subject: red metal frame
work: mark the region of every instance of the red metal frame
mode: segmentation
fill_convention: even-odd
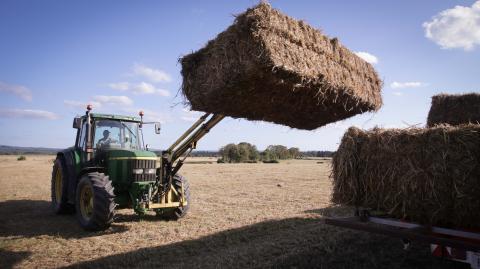
[[[480,269],[480,232],[423,225],[386,217],[373,217],[369,215],[368,211],[362,211],[360,215],[358,209],[356,215],[360,216],[341,218],[326,218],[324,223],[331,225],[385,235],[402,239],[404,243],[404,247],[408,247],[410,241],[418,241],[430,244],[432,255],[470,264],[471,268],[476,269]]]
[[[471,232],[462,230],[450,229],[439,227],[430,227],[414,223],[407,222],[389,218],[364,216],[362,217],[332,218],[325,219],[325,223],[331,225],[385,235],[413,241],[417,241],[451,247],[461,249],[468,251],[480,252],[480,233]]]

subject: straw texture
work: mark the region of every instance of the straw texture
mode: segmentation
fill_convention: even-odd
[[[432,97],[432,102],[427,121],[427,126],[431,127],[437,124],[445,124],[456,125],[470,123],[480,123],[480,93],[469,93],[467,94],[460,94],[456,95],[446,94],[440,94]]]
[[[376,129],[365,131],[352,127],[345,133],[340,146],[333,159],[333,168],[332,173],[334,189],[332,199],[334,203],[365,207],[384,211],[395,217],[427,224],[461,227],[480,227],[480,149],[480,125],[471,124],[458,126],[439,125],[428,129],[415,128],[405,129]]]
[[[182,91],[193,109],[213,113],[219,113],[236,118],[243,118],[268,121],[296,128],[309,130],[368,111],[376,111],[382,106],[381,91],[382,83],[373,67],[343,46],[336,38],[331,39],[302,21],[298,21],[287,16],[264,2],[237,16],[233,25],[220,34],[203,48],[180,59],[183,79]]]

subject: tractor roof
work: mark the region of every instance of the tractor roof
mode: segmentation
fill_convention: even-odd
[[[120,115],[108,114],[90,113],[91,117],[95,119],[107,119],[116,120],[129,121],[140,122],[140,120],[138,117],[126,116]]]

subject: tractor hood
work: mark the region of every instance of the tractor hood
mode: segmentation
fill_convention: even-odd
[[[156,181],[157,156],[155,153],[149,151],[141,150],[109,149],[111,150],[105,151],[105,162],[108,176],[112,180],[115,190],[119,192],[128,191],[133,182],[152,182]]]
[[[132,150],[116,149],[112,149],[107,151],[106,152],[107,159],[112,160],[117,160],[138,159],[149,159],[156,160],[157,156],[155,153],[149,151],[141,150]]]

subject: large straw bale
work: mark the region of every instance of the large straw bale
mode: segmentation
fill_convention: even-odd
[[[336,203],[370,208],[383,211],[394,217],[427,224],[459,227],[480,227],[480,125],[472,124],[456,126],[441,125],[426,129],[417,128],[403,129],[382,129],[376,128],[369,131],[365,131],[352,127],[345,133],[340,146],[333,159],[333,169],[332,173],[334,187],[332,201]]]
[[[235,23],[197,52],[184,56],[181,60],[183,80],[182,91],[194,110],[223,114],[231,117],[269,121],[301,129],[314,129],[329,123],[344,119],[363,112],[377,110],[382,106],[381,91],[382,83],[372,65],[363,60],[343,46],[336,38],[331,39],[302,21],[298,21],[281,13],[266,3],[261,3],[236,17]]]
[[[431,127],[437,124],[445,124],[456,125],[470,123],[480,123],[480,93],[469,93],[467,94],[441,94],[433,96],[430,110],[428,115],[427,126]]]

